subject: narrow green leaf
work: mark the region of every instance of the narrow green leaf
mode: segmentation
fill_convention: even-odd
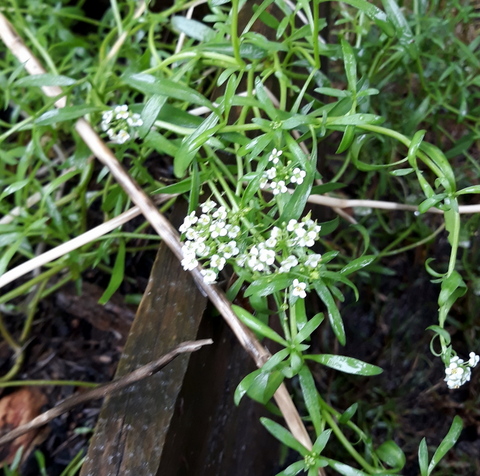
[[[164,78],[159,78],[148,74],[140,73],[124,77],[124,82],[145,94],[161,95],[189,103],[201,105],[207,107],[212,111],[215,109],[212,103],[200,93],[182,83]]]
[[[342,153],[350,147],[355,137],[355,130],[354,126],[347,126],[344,133],[340,144],[336,152],[336,154],[340,154]]]
[[[312,450],[314,453],[319,454],[322,452],[329,440],[332,430],[326,430],[322,432],[321,432],[316,440],[313,445]]]
[[[217,125],[219,119],[218,115],[211,113],[192,134],[184,139],[174,158],[174,173],[176,177],[183,177],[198,151],[203,144],[218,131],[221,126]]]
[[[461,418],[457,415],[455,416],[451,426],[447,434],[439,446],[434,454],[430,463],[428,467],[427,475],[430,475],[435,467],[446,454],[456,443],[462,431],[463,427],[463,423]]]
[[[335,182],[331,182],[325,184],[313,186],[311,190],[311,195],[322,195],[341,188],[344,188],[346,185],[342,183]]]
[[[68,121],[73,120],[86,115],[100,110],[101,108],[89,106],[82,105],[78,106],[69,106],[59,109],[55,109],[48,111],[44,113],[35,120],[35,124],[43,126],[46,125],[51,125],[60,122]]]
[[[119,287],[123,281],[124,276],[125,260],[126,249],[124,240],[122,239],[119,244],[119,247],[108,287],[100,298],[98,302],[103,305],[107,303],[111,297]]]
[[[428,476],[428,450],[425,437],[420,442],[418,451],[419,467],[421,474],[421,476]]]
[[[237,407],[241,400],[251,386],[254,380],[262,371],[261,369],[257,369],[249,374],[243,378],[236,388],[234,395],[234,402]]]
[[[314,285],[315,289],[318,295],[327,307],[327,311],[330,323],[335,334],[341,345],[345,345],[346,338],[343,324],[340,313],[332,296],[329,290],[325,284],[320,280],[315,280]]]
[[[340,274],[347,276],[369,265],[376,260],[376,255],[365,255],[351,261],[341,269]]]
[[[280,344],[286,348],[289,344],[278,334],[268,326],[256,318],[250,313],[241,307],[236,305],[232,305],[232,309],[240,320],[251,329],[255,332],[276,342]]]
[[[182,16],[172,16],[172,25],[174,29],[184,34],[188,37],[202,42],[211,41],[216,35],[215,31],[211,28],[204,24],[196,20],[187,18]]]
[[[476,194],[480,193],[480,185],[475,185],[467,187],[466,187],[457,192],[457,195],[470,194]]]
[[[316,388],[314,379],[307,366],[304,364],[300,369],[298,375],[304,401],[315,430],[315,434],[319,434],[322,430],[321,408],[319,403],[318,392]]]
[[[139,129],[139,135],[143,137],[147,135],[158,116],[162,108],[166,102],[167,98],[166,96],[157,95],[153,95],[145,104],[141,115],[143,122]]]
[[[400,471],[404,467],[406,460],[405,454],[397,444],[392,440],[387,440],[379,446],[375,452],[380,459],[391,467],[395,469],[396,471]]]
[[[416,60],[419,53],[418,48],[415,42],[415,38],[406,19],[398,5],[397,0],[381,0],[389,19],[396,28],[400,43],[407,51],[412,59]]]
[[[328,354],[317,354],[313,355],[306,355],[305,359],[312,360],[339,371],[352,374],[359,375],[370,376],[377,375],[383,372],[383,371],[380,367],[366,363],[360,360],[350,357]]]
[[[310,336],[320,325],[324,321],[324,317],[323,313],[318,313],[305,324],[294,338],[294,342],[299,344],[303,342],[310,337]]]
[[[302,460],[294,463],[289,466],[283,471],[277,474],[276,476],[294,476],[305,470],[305,464],[304,460]]]
[[[385,13],[373,4],[365,0],[343,0],[348,4],[349,4],[363,12],[372,20],[382,29],[384,33],[391,37],[395,35],[395,30],[393,26],[387,17]]]
[[[14,193],[19,190],[20,190],[30,183],[32,181],[29,179],[22,179],[24,180],[19,180],[11,184],[4,188],[4,189],[0,196],[0,201],[6,197],[7,196]]]
[[[280,441],[287,446],[295,450],[303,456],[307,455],[309,452],[290,432],[283,427],[277,423],[267,418],[262,417],[260,420],[261,422],[270,433]]]
[[[431,330],[437,334],[441,336],[442,336],[445,341],[446,345],[449,345],[451,341],[451,337],[448,331],[447,331],[443,328],[437,325],[432,325],[428,327],[427,326],[426,330]]]
[[[324,458],[328,461],[328,465],[343,476],[368,476],[368,474],[362,471],[340,462],[328,458]]]
[[[287,274],[281,274],[273,276],[263,276],[256,280],[247,288],[245,292],[245,296],[248,297],[254,294],[257,294],[261,296],[267,296],[281,290],[288,288],[292,283],[294,278],[291,277]]]
[[[342,414],[338,421],[342,424],[345,424],[349,422],[355,414],[358,408],[358,403],[354,403]]]
[[[352,46],[345,40],[341,38],[341,46],[343,54],[344,60],[344,65],[347,78],[349,92],[350,91],[355,97],[357,88],[357,67],[354,52]]]
[[[70,86],[76,83],[76,80],[62,75],[58,75],[47,73],[43,74],[33,75],[22,78],[18,80],[14,83],[15,87],[24,87],[35,86],[39,87],[48,86]]]

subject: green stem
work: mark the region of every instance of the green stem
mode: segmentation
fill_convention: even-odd
[[[239,17],[238,19],[239,7],[239,0],[232,0],[231,3],[232,4],[231,11],[231,39],[235,58],[237,65],[244,69],[245,64],[240,55],[240,41],[238,35],[238,23]]]

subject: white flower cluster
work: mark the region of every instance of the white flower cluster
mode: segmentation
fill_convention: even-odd
[[[236,239],[240,233],[240,226],[231,223],[236,221],[223,206],[218,207],[214,201],[209,200],[200,206],[202,213],[198,218],[194,211],[187,216],[179,229],[181,233],[185,234],[186,241],[182,249],[184,257],[181,263],[185,270],[192,270],[198,266],[198,259],[205,260],[206,267],[202,272],[205,282],[211,284],[215,282],[219,273],[224,267],[228,259],[238,255],[239,251]]]
[[[259,187],[266,189],[270,189],[275,196],[281,193],[287,193],[287,183],[300,185],[306,176],[306,172],[298,167],[292,169],[290,161],[285,167],[280,161],[283,151],[274,148],[269,156],[268,161],[272,163],[272,166],[263,172],[262,180]]]
[[[458,388],[470,380],[471,376],[471,369],[475,367],[479,363],[480,357],[473,352],[470,352],[468,362],[465,362],[457,356],[452,357],[448,366],[446,367],[445,372],[446,376],[444,380],[447,384],[448,388],[452,389],[456,389]]]
[[[128,105],[116,105],[114,108],[103,113],[102,117],[101,128],[107,135],[111,141],[117,144],[122,144],[131,139],[132,135],[132,128],[143,126],[143,122],[139,114],[130,112],[128,109]]]
[[[290,220],[283,228],[273,227],[267,239],[257,236],[248,236],[241,245],[237,240],[240,234],[240,213],[230,213],[222,206],[218,207],[211,199],[201,206],[202,215],[198,216],[193,212],[186,217],[179,231],[184,233],[186,241],[182,249],[184,257],[181,264],[185,270],[191,270],[197,267],[200,259],[204,264],[203,276],[205,282],[210,284],[215,282],[219,273],[230,259],[231,264],[250,271],[252,275],[291,273],[299,275],[307,282],[316,278],[315,270],[319,265],[322,255],[313,253],[308,248],[312,247],[318,239],[321,227],[307,216],[300,221]],[[294,279],[292,286],[292,295],[305,299],[308,283]]]

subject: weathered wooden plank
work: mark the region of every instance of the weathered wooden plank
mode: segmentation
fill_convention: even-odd
[[[173,411],[187,367],[189,355],[179,357],[156,375],[127,389],[105,401],[87,456],[87,460],[82,469],[81,476],[110,476],[119,475],[152,476],[156,474]],[[162,244],[159,249],[146,292],[139,308],[118,367],[116,377],[121,376],[159,357],[174,346],[186,340],[195,340],[206,303],[205,298],[201,295],[189,274],[184,272],[175,256]]]

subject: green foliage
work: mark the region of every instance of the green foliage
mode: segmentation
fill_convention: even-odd
[[[217,277],[227,262],[239,277],[227,296],[248,298],[251,309],[233,305],[236,316],[260,338],[270,340],[280,347],[264,366],[242,379],[234,395],[236,405],[246,395],[267,405],[281,384],[292,380],[299,393],[302,410],[312,425],[313,448],[309,451],[282,426],[266,418],[261,421],[270,433],[303,457],[280,474],[316,473],[326,465],[341,475],[396,474],[403,469],[407,457],[390,437],[376,446],[356,425],[357,401],[342,413],[324,403],[315,377],[323,367],[361,376],[375,376],[383,370],[353,357],[327,353],[311,354],[310,345],[321,325],[330,327],[339,345],[347,344],[342,305],[349,293],[360,299],[358,283],[378,272],[386,279],[394,272],[380,263],[381,259],[431,241],[445,227],[450,248],[447,260],[424,265],[439,286],[438,324],[432,316],[432,351],[448,366],[456,355],[447,325],[453,307],[480,278],[464,254],[461,267],[457,255],[462,243],[477,231],[479,220],[461,221],[459,202],[479,193],[480,168],[471,149],[477,141],[480,112],[478,38],[470,38],[469,23],[476,17],[472,6],[455,2],[413,2],[412,8],[394,0],[383,0],[380,7],[364,0],[332,2],[332,18],[319,18],[320,0],[298,0],[292,8],[282,0],[249,2],[209,0],[207,15],[188,18],[185,10],[191,3],[179,1],[155,14],[148,9],[138,18],[134,16],[136,1],[113,2],[99,21],[85,17],[81,3],[73,7],[51,0],[18,0],[1,8],[46,66],[48,73],[29,77],[10,53],[0,56],[0,86],[4,92],[4,112],[0,126],[0,275],[35,256],[39,246],[52,248],[88,230],[88,209],[100,209],[106,221],[129,208],[131,200],[112,180],[105,168],[97,167],[75,131],[75,121],[85,115],[123,163],[128,172],[147,193],[182,194],[189,202],[189,217],[210,196],[227,211],[224,225],[239,227],[236,250],[220,264],[220,258],[194,252],[189,263],[199,260]],[[79,278],[83,271],[97,266],[112,275],[100,302],[105,304],[125,280],[125,263],[134,238],[154,239],[139,228],[130,232],[119,230],[47,265],[43,272],[0,298],[0,304],[14,302],[39,283],[38,300],[51,292],[46,285],[51,277],[63,271],[62,282]],[[311,196],[342,193],[362,199],[385,200],[417,205],[419,214],[357,213],[352,226],[330,216],[315,226],[313,245],[293,243],[294,225],[302,225]],[[419,465],[422,476],[429,475],[459,437],[462,422],[456,416],[451,429],[429,463],[425,439],[419,446]],[[140,121],[124,142],[111,138],[105,117],[122,104]],[[68,106],[58,110],[40,88],[47,86],[61,87]],[[349,454],[349,462],[321,455],[331,438]],[[173,178],[153,176],[149,163],[160,158],[172,166]],[[231,243],[214,240],[212,229],[203,237],[216,254]],[[444,212],[437,221],[425,219],[432,206]],[[308,292],[321,311],[310,317],[312,306],[303,300]],[[274,246],[266,245],[278,228],[285,234]],[[277,253],[273,262],[265,255],[257,259],[266,248]],[[344,435],[353,433],[360,450]],[[320,38],[328,24],[332,35]],[[298,262],[285,267],[287,258]]]

